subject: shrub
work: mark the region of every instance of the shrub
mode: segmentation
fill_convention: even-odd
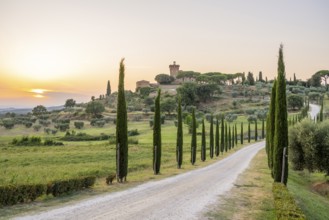
[[[249,115],[251,115],[255,113],[256,111],[256,109],[248,109],[244,111]]]
[[[33,128],[35,131],[39,131],[41,127],[41,125],[34,125]]]
[[[84,127],[84,122],[80,121],[78,121],[74,122],[74,124],[75,128],[80,129]]]
[[[14,127],[15,123],[14,119],[10,118],[6,118],[2,120],[2,125],[7,129],[12,129]]]
[[[52,123],[50,121],[46,120],[39,119],[39,124],[43,126],[47,127]]]
[[[12,144],[16,146],[38,146],[42,145],[41,138],[39,137],[33,137],[29,138],[28,136],[24,136],[20,139],[16,139],[15,137],[12,141]]]
[[[249,121],[247,122],[253,123],[257,121],[257,116],[253,115],[249,115],[247,119]]]
[[[130,139],[129,137],[128,142],[128,144],[136,144],[136,146],[139,142],[138,139],[134,139],[132,138]]]
[[[67,133],[63,138],[62,136],[61,140],[66,141],[94,141],[107,140],[111,137],[108,135],[104,134],[98,135],[100,136],[95,136],[89,135],[85,133],[79,133],[75,134],[73,131],[71,135],[68,131]]]
[[[66,180],[59,180],[48,184],[46,194],[51,194],[55,197],[56,197],[76,191],[81,190],[85,188],[89,188],[94,185],[96,178],[95,176],[89,176],[87,177],[82,177],[74,178]]]
[[[46,192],[46,186],[41,184],[36,184],[32,185],[20,185],[16,186],[12,185],[6,186],[0,186],[0,206],[5,206],[12,205],[25,202],[33,201],[38,197],[42,195]]]
[[[140,134],[138,131],[138,129],[132,129],[134,130],[129,130],[128,132],[128,136],[136,136]]]
[[[103,120],[100,120],[96,121],[95,125],[98,127],[103,127],[105,125],[105,121]]]
[[[290,220],[296,219],[301,219],[299,220],[306,219],[306,218],[302,211],[300,209],[296,204],[293,197],[291,195],[285,185],[281,183],[273,183],[273,186],[272,191],[273,189],[274,204],[275,206],[277,219],[292,219]]]
[[[57,142],[52,140],[46,139],[48,140],[45,140],[43,145],[46,146],[62,146],[65,145],[61,142]]]
[[[28,128],[32,127],[33,123],[31,122],[24,122],[25,127]]]
[[[60,130],[60,131],[64,132],[70,128],[69,123],[62,123],[55,125],[55,128]]]

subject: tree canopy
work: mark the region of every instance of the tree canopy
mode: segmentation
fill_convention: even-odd
[[[160,84],[169,84],[175,80],[175,78],[169,75],[165,74],[158,74],[157,76],[156,74],[155,80]]]

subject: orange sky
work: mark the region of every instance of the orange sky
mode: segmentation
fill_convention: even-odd
[[[168,65],[175,61],[181,65],[181,69],[203,72],[216,71],[228,73],[245,72],[252,71],[256,76],[260,70],[266,76],[273,78],[276,73],[277,56],[280,43],[284,43],[284,55],[288,79],[295,72],[298,78],[307,79],[318,70],[329,69],[329,49],[328,38],[329,2],[324,0],[306,1],[308,0],[270,1],[251,0],[247,2],[242,0],[225,1],[205,0],[158,1],[144,0],[137,1],[73,0],[0,0],[0,107],[32,107],[38,104],[43,104],[47,106],[64,104],[66,99],[73,98],[80,102],[89,100],[91,96],[105,93],[107,80],[111,80],[112,90],[117,88],[119,60],[125,56],[126,70],[126,89],[134,90],[136,81],[142,79],[153,81],[155,76],[160,73],[169,73]],[[46,89],[42,98],[37,98],[31,89]]]

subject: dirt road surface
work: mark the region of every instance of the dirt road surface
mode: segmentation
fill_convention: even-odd
[[[310,104],[310,108],[309,112],[311,119],[315,120],[313,119],[317,120],[316,115],[317,117],[317,115],[320,111],[321,107],[318,105],[314,104]]]
[[[137,220],[150,219],[199,219],[211,204],[218,202],[218,196],[224,194],[230,190],[238,175],[244,171],[248,166],[251,160],[259,150],[263,148],[265,143],[262,141],[248,146],[217,162],[206,167],[187,172],[182,174],[157,181],[151,181],[130,189],[118,192],[106,194],[86,199],[75,204],[62,207],[58,207],[46,212],[38,213],[31,215],[22,216],[15,219],[112,219],[129,220],[133,219]]]

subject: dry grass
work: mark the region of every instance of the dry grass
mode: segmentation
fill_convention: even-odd
[[[232,189],[227,193],[219,198],[219,203],[210,208],[213,209],[206,214],[206,218],[211,219],[254,219],[274,219],[275,217],[272,193],[272,185],[273,181],[270,175],[270,172],[267,166],[267,162],[265,150],[261,150],[252,161],[248,169],[238,177],[238,179]]]

